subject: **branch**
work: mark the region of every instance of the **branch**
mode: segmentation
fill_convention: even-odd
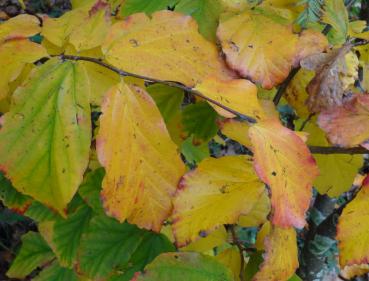
[[[61,55],[57,56],[64,60],[85,61],[91,62],[97,64],[110,70],[124,77],[128,76],[137,78],[142,79],[148,82],[154,83],[158,83],[177,88],[181,89],[191,94],[202,98],[213,104],[214,104],[248,122],[252,124],[258,123],[256,119],[250,116],[245,115],[226,106],[204,95],[200,92],[195,90],[180,83],[172,81],[167,81],[153,78],[129,72],[122,70],[102,61],[101,59],[94,58],[81,56],[67,55]],[[310,152],[317,154],[364,154],[369,153],[369,151],[364,148],[358,147],[349,148],[333,147],[313,146],[309,146]],[[280,88],[282,88],[280,96],[282,95],[289,82],[297,72],[299,68],[295,68],[290,74]]]
[[[167,81],[153,78],[141,75],[128,72],[117,68],[109,64],[104,62],[100,59],[88,57],[68,55],[60,55],[59,57],[64,60],[87,61],[97,64],[106,68],[120,75],[120,76],[127,77],[127,76],[142,79],[148,82],[164,84],[165,85],[181,89],[191,94],[202,98],[215,105],[216,105],[225,110],[252,124],[257,123],[256,119],[250,116],[245,115],[234,110],[206,96],[190,87],[185,86],[180,83],[172,81]]]
[[[292,70],[287,77],[279,87],[276,94],[273,99],[273,101],[274,105],[278,105],[279,102],[288,86],[291,81],[298,72],[300,68],[300,66],[293,69]]]
[[[369,150],[363,147],[351,147],[347,148],[343,147],[337,147],[331,146],[333,147],[323,146],[309,146],[311,153],[316,154],[369,154]]]

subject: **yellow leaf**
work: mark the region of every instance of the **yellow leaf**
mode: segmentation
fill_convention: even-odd
[[[219,58],[216,46],[203,38],[197,31],[198,28],[196,22],[190,17],[175,12],[167,11],[160,11],[152,14],[151,19],[143,13],[135,14],[129,17],[124,21],[120,21],[113,25],[102,47],[107,61],[117,67],[127,71],[159,79],[166,80],[177,81],[189,86],[193,86],[208,76],[212,76],[225,79],[229,78],[229,72]]]
[[[208,158],[202,161],[196,169],[186,174],[182,179],[179,185],[179,189],[174,200],[173,227],[174,234],[176,238],[177,245],[182,246],[203,236],[217,227],[223,224],[231,224],[236,222],[241,214],[246,214],[251,211],[254,205],[259,199],[264,189],[263,185],[258,179],[252,168],[251,160],[245,156],[226,156],[218,159],[212,158]]]
[[[105,98],[102,108],[103,114],[100,119],[100,128],[97,138],[97,150],[100,163],[105,167],[106,173],[103,183],[102,197],[104,206],[107,213],[122,222],[126,220],[143,228],[159,231],[163,222],[170,214],[172,207],[171,199],[179,179],[184,172],[184,165],[181,160],[176,146],[170,138],[160,113],[151,97],[141,88],[134,86],[130,87],[122,82],[110,89]]]
[[[233,272],[234,279],[235,281],[239,281],[240,279],[239,277],[241,269],[241,256],[239,251],[237,247],[233,245],[233,247],[227,249],[223,251],[215,257],[217,260],[223,264]]]
[[[284,96],[290,105],[295,109],[297,113],[300,117],[304,118],[308,117],[310,113],[305,103],[308,97],[308,94],[306,90],[306,86],[307,86],[314,76],[314,72],[306,69],[302,68],[297,73],[289,84],[287,88]]]
[[[200,83],[196,85],[195,89],[204,95],[240,113],[260,119],[264,116],[263,110],[257,98],[257,87],[252,82],[243,79],[221,80],[210,76]],[[209,103],[219,114],[227,118],[233,118],[235,115],[211,103]]]
[[[305,213],[309,206],[310,200],[312,193],[312,183],[319,173],[315,162],[303,140],[292,131],[280,124],[279,120],[273,119],[259,122],[249,129],[249,135],[253,145],[254,159],[254,166],[257,173],[264,182],[269,185],[271,190],[272,220],[273,224],[283,227],[287,227],[292,226],[302,228],[305,224]]]
[[[267,191],[265,190],[259,200],[254,206],[252,210],[246,215],[241,215],[237,224],[243,227],[256,227],[262,224],[267,221],[267,216],[269,215],[270,211],[270,200],[267,194]]]
[[[349,190],[354,182],[355,176],[363,163],[363,159],[362,155],[353,155],[335,154],[327,155],[315,154],[314,157],[317,162],[320,174],[315,180],[314,183],[315,188],[322,194],[327,194],[331,197],[335,197]],[[305,125],[304,131],[309,132],[308,143],[309,145],[322,146],[329,146],[329,144],[325,137],[325,133],[316,125],[310,122]],[[296,124],[298,128],[301,122]]]
[[[39,20],[34,16],[23,14],[24,15],[19,15],[8,20],[1,24],[0,25],[0,43],[6,40],[25,38],[29,37],[38,33],[41,31],[40,24]]]
[[[229,119],[225,119],[221,124],[221,132],[225,135],[231,139],[236,141],[241,144],[247,147],[247,148],[251,148],[252,144],[250,139],[248,135],[248,132],[250,127],[246,122],[242,122],[237,120]]]
[[[300,36],[297,44],[297,48],[296,52],[294,65],[298,67],[300,60],[309,56],[312,55],[321,53],[327,49],[329,44],[327,38],[320,32],[314,30],[308,29],[302,32]]]
[[[43,57],[47,57],[48,55],[45,50],[41,45],[31,42],[27,39],[19,39],[15,40],[7,41],[2,44],[0,42],[0,60],[2,64],[0,84],[0,100],[4,99],[8,96],[9,90],[9,83],[15,80],[19,76],[22,71],[23,67],[28,63],[32,63],[38,60]]]
[[[77,51],[91,49],[100,46],[104,40],[106,35],[108,32],[111,24],[110,13],[110,6],[105,2],[99,0],[89,11],[87,16],[84,17],[83,21],[80,25],[75,27],[69,38],[69,42],[75,47]]]
[[[292,228],[281,228],[274,226],[265,240],[265,247],[266,253],[264,257],[264,261],[261,266],[259,272],[254,276],[253,281],[284,281],[289,279],[294,273],[298,266],[298,253],[296,237],[296,231]]]
[[[77,9],[68,12],[58,18],[52,18],[45,16],[43,21],[42,34],[48,41],[58,47],[64,47],[68,41],[79,51],[94,48],[101,45],[111,24],[110,19],[110,9],[108,4],[102,1],[97,0],[94,6],[84,5]]]
[[[369,227],[368,223],[369,221],[369,210],[368,206],[369,194],[369,177],[367,176],[363,183],[362,187],[357,195],[345,208],[340,216],[337,228],[337,236],[339,252],[339,262],[342,269],[346,266],[367,264],[369,259],[369,235],[368,231]]]
[[[348,33],[350,37],[354,37],[359,38],[361,37],[356,37],[361,35],[363,30],[366,28],[366,21],[362,20],[355,20],[357,21],[353,21],[349,22],[349,28]],[[362,38],[360,39],[364,39],[366,38]]]
[[[290,72],[296,51],[296,46],[298,37],[293,33],[289,27],[282,25],[263,15],[251,13],[249,10],[239,15],[236,15],[220,23],[217,31],[217,35],[220,41],[228,63],[231,67],[239,72],[244,77],[249,77],[255,82],[259,83],[265,88],[270,89],[284,80]]]
[[[271,230],[271,223],[268,221],[266,221],[262,226],[257,235],[256,241],[255,244],[256,249],[260,251],[265,250],[264,243],[265,238],[270,234]]]
[[[191,251],[202,252],[206,252],[212,249],[225,243],[227,240],[228,235],[227,232],[223,226],[221,226],[207,236],[206,237],[202,237],[186,246],[181,248],[180,250],[183,251]]]

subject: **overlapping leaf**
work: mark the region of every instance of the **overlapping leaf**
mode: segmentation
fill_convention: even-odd
[[[173,251],[173,247],[169,241],[162,235],[139,229],[135,226],[127,223],[120,224],[114,219],[103,216],[95,216],[92,220],[88,229],[82,240],[81,248],[79,258],[79,267],[81,271],[91,278],[105,277],[116,270],[120,270],[122,274],[126,274],[126,280],[130,280],[135,271],[142,270],[143,267],[158,255],[163,252]]]
[[[9,112],[2,117],[2,127],[0,131],[0,166],[17,190],[31,196],[37,200],[63,213],[66,206],[72,198],[82,180],[84,171],[87,166],[91,135],[91,129],[88,80],[84,71],[79,65],[71,62],[61,62],[55,59],[48,62],[37,69],[31,79],[22,87],[17,90],[14,96],[14,104]]]
[[[257,98],[257,87],[250,81],[241,79],[227,80],[221,80],[211,77],[210,77],[196,85],[195,89],[211,99],[225,106],[242,114],[254,117],[260,119],[265,116]],[[211,103],[208,103],[221,115],[228,118],[236,117],[235,115]]]
[[[50,42],[59,47],[65,47],[66,43],[70,42],[78,51],[82,50],[91,49],[100,46],[103,41],[110,26],[110,6],[104,1],[100,0],[96,0],[94,6],[86,5],[82,6],[77,9],[68,12],[59,18],[44,17],[43,22],[42,35]]]
[[[349,147],[361,145],[369,149],[369,146],[367,142],[369,139],[369,117],[368,119],[369,111],[369,95],[356,95],[353,99],[347,102],[342,106],[333,109],[329,111],[322,112],[319,116],[318,122],[320,127],[326,132],[330,142],[337,145]]]
[[[312,193],[312,183],[319,173],[315,162],[303,140],[292,131],[284,127],[280,124],[279,120],[272,119],[255,124],[249,130],[249,135],[253,145],[254,159],[254,166],[258,175],[271,188],[272,221],[276,226],[287,227],[292,226],[302,228],[305,224],[305,213],[309,206],[310,200]]]
[[[308,84],[307,89],[309,96],[307,104],[310,111],[316,113],[321,111],[330,109],[343,104],[345,94],[349,86],[354,84],[358,74],[358,60],[355,54],[350,52],[351,47],[350,45],[346,45],[339,49],[336,49],[326,54],[319,57],[314,57],[318,59],[309,67],[316,70],[316,75]]]
[[[159,256],[150,264],[146,267],[144,272],[136,276],[131,281],[170,281],[174,280],[181,281],[233,281],[233,275],[229,269],[212,257],[203,255],[196,253],[166,253]]]
[[[178,181],[185,169],[175,145],[171,140],[159,111],[150,96],[140,88],[135,86],[130,87],[122,83],[111,88],[106,96],[102,109],[103,114],[100,120],[100,127],[97,139],[97,149],[99,160],[105,168],[106,174],[103,183],[103,189],[102,193],[103,203],[107,213],[122,221],[126,220],[145,228],[159,231],[163,222],[170,214],[172,207],[171,198],[175,192]]]
[[[369,191],[369,177],[366,177],[360,190],[355,199],[347,205],[339,219],[337,230],[337,239],[339,242],[339,259],[342,269],[346,266],[366,264],[369,258],[369,238],[368,231],[369,227],[368,223],[369,215],[368,209]]]
[[[39,22],[36,17],[28,15],[20,15],[13,18],[0,25],[0,59],[2,63],[2,76],[0,80],[0,100],[4,99],[7,97],[9,90],[9,83],[13,81],[18,77],[26,63],[32,63],[43,57],[48,56],[44,48],[38,44],[29,41],[27,37],[31,36],[40,32]]]
[[[44,265],[53,259],[54,255],[51,249],[43,239],[40,234],[33,232],[29,232],[22,237],[22,246],[19,253],[12,263],[10,268],[6,273],[8,277],[21,279],[25,277],[38,267]]]
[[[298,267],[298,251],[297,246],[296,233],[293,228],[285,228],[273,227],[272,232],[266,237],[265,245],[266,253],[264,257],[264,261],[261,266],[259,272],[254,276],[253,281],[269,281],[288,280],[293,274]]]
[[[175,11],[186,14],[192,16],[196,20],[199,25],[199,30],[202,35],[206,38],[211,41],[215,41],[216,37],[216,31],[220,15],[223,10],[222,0],[200,0],[196,1],[188,0],[181,0],[176,6]]]
[[[327,194],[332,197],[336,197],[350,189],[354,181],[354,179],[363,163],[363,159],[362,155],[353,155],[335,154],[327,155],[315,154],[314,157],[317,162],[320,174],[314,182],[314,187],[322,194]],[[319,146],[330,146],[323,131],[316,125],[310,122],[305,126],[304,131],[309,133],[307,144]]]
[[[166,80],[177,81],[189,86],[193,86],[209,75],[213,75],[217,77],[229,77],[228,72],[219,58],[216,46],[205,39],[198,33],[196,22],[190,17],[175,12],[167,11],[160,11],[153,14],[151,19],[142,13],[132,15],[125,20],[115,23],[112,27],[102,47],[107,61],[115,66],[127,71],[159,79]]]
[[[183,177],[180,183],[179,188],[174,201],[173,226],[173,230],[176,238],[177,245],[182,246],[191,241],[193,241],[222,224],[230,224],[235,223],[240,215],[249,213],[252,208],[260,197],[263,191],[263,185],[258,179],[252,168],[252,164],[249,158],[245,156],[226,156],[218,159],[209,158],[202,161],[199,165],[196,170],[190,172]]]
[[[265,88],[269,89],[283,81],[287,76],[291,69],[296,50],[297,38],[287,26],[282,25],[263,15],[257,14],[253,14],[248,11],[230,18],[220,23],[217,31],[217,35],[222,45],[222,50],[226,55],[228,64],[234,69],[238,71],[243,77],[249,77],[254,81],[259,83]]]

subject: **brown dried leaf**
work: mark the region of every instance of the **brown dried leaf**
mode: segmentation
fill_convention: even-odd
[[[316,75],[307,86],[307,90],[309,94],[309,97],[307,101],[307,105],[310,111],[314,113],[333,108],[333,107],[342,105],[346,93],[348,88],[355,80],[357,72],[356,62],[348,59],[352,58],[347,56],[351,49],[352,45],[346,45],[339,49],[334,50],[327,55],[325,59],[321,56],[315,62],[318,66],[314,65],[314,60],[311,61],[309,65],[306,61],[302,64],[308,65],[310,69],[316,68]]]

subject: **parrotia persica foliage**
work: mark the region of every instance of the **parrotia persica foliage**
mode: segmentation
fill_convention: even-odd
[[[307,220],[308,211],[319,194],[337,198],[347,191],[350,195],[344,206],[337,205],[339,218],[337,229],[338,253],[336,271],[348,278],[369,272],[369,180],[358,176],[369,141],[369,53],[369,35],[365,21],[353,20],[342,0],[308,1],[280,0],[251,1],[229,0],[85,0],[72,2],[72,9],[58,18],[26,13],[3,21],[0,25],[0,113],[0,198],[6,206],[35,220],[39,231],[25,234],[19,251],[7,272],[9,278],[25,278],[37,268],[43,268],[32,280],[181,281],[272,281],[299,280],[295,273],[299,266],[298,239],[304,241],[312,219]],[[242,233],[252,230],[257,239],[246,241]]]

